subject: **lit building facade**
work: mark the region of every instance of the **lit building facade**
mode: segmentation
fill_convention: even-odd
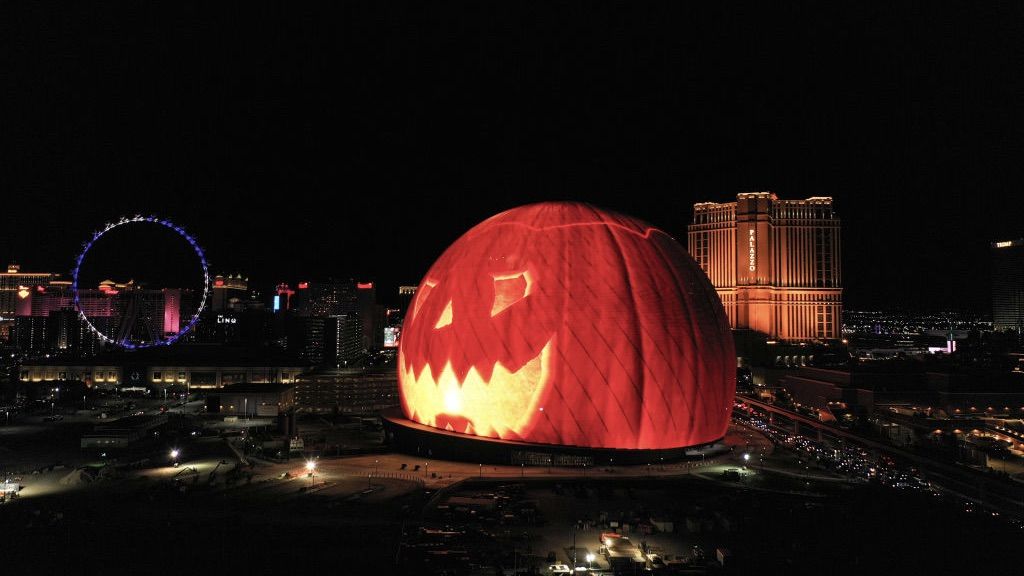
[[[17,314],[19,301],[25,300],[29,296],[29,292],[33,287],[38,285],[47,286],[54,275],[49,273],[35,273],[21,272],[18,264],[9,264],[4,272],[0,272],[0,319],[11,319]]]
[[[397,375],[393,367],[389,369],[319,369],[299,375],[295,381],[295,403],[301,411],[318,413],[369,414],[399,406],[399,395]]]
[[[991,246],[992,252],[992,283],[993,329],[999,331],[1011,330],[1020,334],[1024,328],[1024,239],[993,242]]]
[[[324,337],[325,341],[324,358],[325,363],[340,367],[350,363],[362,357],[365,351],[363,338],[364,328],[362,318],[358,313],[328,317],[324,325],[325,332]]]
[[[301,306],[297,308],[300,315],[307,315],[317,317],[326,317],[359,312],[359,300],[357,284],[354,280],[341,281],[332,279],[327,281],[306,283],[307,288],[303,289],[300,284],[300,289],[307,291],[300,302]]]
[[[119,350],[107,352],[87,361],[54,358],[29,361],[21,364],[18,379],[23,382],[80,381],[89,386],[107,387],[120,386],[142,386],[156,388],[175,386],[205,389],[219,388],[232,384],[292,384],[299,374],[310,370],[308,363],[270,348],[194,345],[180,344],[172,347],[160,347],[128,352]]]
[[[96,354],[103,348],[103,342],[80,318],[77,312],[71,309],[55,310],[46,316],[18,316],[13,327],[11,344],[23,352],[46,353],[58,353],[69,352],[81,356],[91,356]],[[91,320],[97,329],[105,333],[110,331],[110,317],[99,317]]]
[[[295,399],[295,386],[290,384],[261,384],[237,383],[227,385],[208,395],[206,404],[208,412],[249,417],[274,417],[294,409]]]
[[[313,317],[297,316],[289,318],[287,324],[286,349],[290,352],[314,365],[319,365],[325,362],[325,330],[327,319],[320,317]]]
[[[181,289],[176,289],[166,288],[162,290],[164,298],[163,319],[163,328],[164,336],[172,336],[178,334],[180,328],[181,312]]]
[[[121,284],[108,280],[102,281],[96,289],[79,288],[78,293],[78,307],[74,303],[74,294],[70,281],[51,279],[46,285],[38,284],[26,288],[27,294],[19,294],[11,340],[14,345],[25,351],[44,352],[69,351],[88,355],[98,352],[101,341],[79,317],[78,312],[83,313],[97,330],[108,337],[121,337],[128,334],[146,339],[169,337],[177,334],[181,326],[181,319],[192,316],[196,305],[194,291],[187,289],[144,290],[130,283]]]
[[[240,274],[236,276],[230,274],[227,277],[220,275],[215,276],[212,285],[210,300],[210,309],[214,311],[222,311],[232,309],[238,309],[241,302],[245,301],[248,288],[248,278],[243,278]]]
[[[37,285],[27,298],[28,306],[17,316],[31,316],[44,317],[62,310],[75,310],[74,299],[70,281],[62,281],[56,280],[50,282],[48,286]],[[115,315],[115,301],[117,291],[81,288],[79,292],[79,306],[83,313],[91,319],[100,317],[107,318]]]
[[[362,347],[366,349],[378,349],[383,348],[384,308],[376,302],[376,289],[373,282],[360,282],[356,284],[358,297],[359,313],[362,324]]]
[[[834,340],[840,338],[842,303],[840,220],[836,214],[831,197],[815,197],[799,200],[781,200],[772,192],[739,193],[735,202],[721,203],[706,202],[695,204],[693,219],[688,231],[689,252],[709,277],[723,303],[732,328],[752,330],[766,334],[768,338],[786,341]]]

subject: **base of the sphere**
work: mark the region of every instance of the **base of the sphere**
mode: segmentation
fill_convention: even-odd
[[[480,437],[443,430],[421,424],[405,418],[401,411],[397,409],[382,414],[386,442],[397,451],[428,458],[496,464],[536,466],[592,466],[652,464],[684,460],[700,460],[730,450],[720,439],[706,444],[666,449],[612,449],[533,443]]]

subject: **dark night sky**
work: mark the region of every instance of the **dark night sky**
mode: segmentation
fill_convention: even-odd
[[[0,260],[16,259],[27,269],[67,271],[80,241],[105,220],[140,211],[166,214],[198,234],[217,271],[246,273],[264,283],[336,275],[378,279],[389,292],[396,283],[416,283],[435,257],[469,226],[502,209],[543,199],[581,199],[646,219],[683,239],[694,200],[728,201],[741,191],[771,190],[786,198],[833,195],[843,220],[846,307],[986,307],[989,240],[1024,236],[1018,193],[1024,180],[1024,4],[917,3],[917,8],[852,5],[714,2],[706,9],[679,2],[669,11],[631,3],[613,6],[586,3],[512,12],[484,3],[453,8],[346,5],[309,13],[294,3],[273,10],[248,6],[156,9],[126,5],[5,6],[1,16],[9,31],[0,36],[0,134],[7,145],[0,164]]]

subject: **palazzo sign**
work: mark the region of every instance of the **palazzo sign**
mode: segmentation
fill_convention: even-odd
[[[750,227],[749,232],[748,242],[749,246],[749,271],[753,272],[756,271],[756,246],[755,229]]]

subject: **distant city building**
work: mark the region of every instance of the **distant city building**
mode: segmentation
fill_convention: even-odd
[[[220,275],[215,276],[212,282],[210,300],[210,309],[214,311],[220,311],[232,309],[236,309],[239,305],[247,299],[248,279],[243,277],[240,275],[228,275],[227,277]]]
[[[946,335],[950,330],[964,337],[972,330],[982,331],[991,329],[991,323],[985,321],[977,315],[954,311],[948,311],[925,313],[916,313],[908,311],[881,311],[843,310],[843,332],[849,334],[894,335],[898,336],[924,333]]]
[[[77,312],[72,309],[61,309],[44,316],[21,316],[16,318],[12,333],[14,346],[23,352],[42,353],[69,353],[76,356],[84,357],[97,354],[103,348],[103,342],[81,319]],[[98,330],[105,332],[110,330],[110,317],[99,317],[91,320]]]
[[[292,298],[295,294],[295,290],[292,290],[287,283],[281,283],[277,285],[273,308],[274,312],[287,311],[292,308]]]
[[[39,285],[34,287],[31,294],[27,297],[28,307],[18,316],[31,316],[44,317],[61,310],[74,310],[74,300],[70,281],[51,281],[48,286]],[[84,288],[79,288],[79,306],[84,314],[91,319],[95,318],[115,316],[116,308],[115,303],[116,291]]]
[[[415,296],[418,287],[414,285],[402,285],[404,286],[399,286],[398,291],[400,305],[403,315],[407,314],[412,301]]]
[[[16,293],[16,307],[11,322],[6,322],[9,343],[24,351],[41,352],[65,352],[87,355],[97,353],[102,342],[78,315],[79,309],[94,327],[107,337],[115,340],[150,341],[161,340],[178,334],[184,322],[192,317],[198,304],[194,290],[177,288],[147,289],[132,282],[122,283],[104,279],[96,288],[79,287],[77,308],[71,282],[51,275],[21,275],[20,279],[50,277],[46,282],[29,286],[22,285]]]
[[[112,422],[106,422],[96,425],[93,432],[84,434],[79,442],[82,449],[114,450],[127,448],[137,442],[143,441],[150,437],[150,432],[155,429],[166,424],[168,420],[168,414],[156,414],[154,415],[145,415],[129,416],[117,419]]]
[[[43,353],[50,348],[50,338],[48,338],[48,317],[20,316],[15,321],[11,333],[11,342],[19,351]]]
[[[19,264],[9,264],[4,272],[0,272],[0,320],[9,320],[15,317],[18,307],[18,302],[26,299],[34,286],[48,286],[54,275],[50,273],[37,273],[21,272]]]
[[[359,311],[363,332],[362,347],[367,350],[378,350],[383,347],[385,314],[383,306],[377,304],[375,286],[373,282],[357,283],[357,288]]]
[[[693,220],[688,233],[689,252],[706,273],[718,292],[733,328],[754,330],[774,339],[789,341],[831,340],[840,338],[842,303],[840,224],[830,197],[813,197],[801,200],[781,200],[772,192],[739,193],[735,202],[721,203],[706,202],[695,204]]]
[[[297,284],[293,294],[290,295],[291,303],[290,308],[300,314],[308,315],[310,307],[309,303],[310,295],[310,282],[306,281],[302,281]]]
[[[1024,328],[1024,239],[993,242],[991,246],[992,254],[992,283],[993,329],[999,331],[1014,331],[1020,334]]]
[[[362,319],[358,313],[328,317],[325,322],[325,337],[324,359],[325,363],[338,367],[346,365],[361,358],[366,350],[363,345],[364,341],[364,331]]]
[[[165,336],[172,336],[178,334],[180,329],[181,311],[181,289],[164,288],[162,291],[164,298],[164,306],[163,331]]]
[[[301,374],[296,381],[295,399],[297,407],[302,411],[323,413],[370,414],[399,405],[397,373],[393,365],[385,369],[365,370],[360,368],[350,369],[321,369]]]
[[[332,280],[320,282],[300,282],[293,291],[284,283],[278,287],[276,310],[289,312],[284,318],[287,349],[314,364],[344,365],[359,357],[368,350],[382,348],[384,344],[384,308],[376,303],[376,288],[372,282],[357,282],[353,280]]]
[[[14,331],[15,345],[24,350],[55,352],[66,350],[88,353],[95,350],[94,335],[83,338],[56,336],[55,329],[64,334],[87,332],[89,327],[76,315],[79,309],[94,327],[108,337],[117,340],[128,338],[134,341],[153,341],[175,335],[180,331],[182,320],[193,316],[196,304],[194,291],[188,289],[168,288],[160,290],[143,288],[133,283],[120,284],[110,280],[103,280],[97,288],[79,288],[77,310],[70,281],[51,280],[47,286],[35,284],[20,301]],[[59,325],[42,320],[59,314]],[[44,337],[40,327],[48,327]],[[81,351],[77,345],[86,346]]]
[[[292,316],[287,319],[287,342],[286,349],[291,353],[313,365],[322,365],[325,361],[325,350],[326,346],[325,333],[327,318],[303,316]]]
[[[359,311],[359,298],[357,292],[357,283],[353,280],[347,280],[341,281],[332,279],[327,281],[307,283],[307,293],[303,295],[302,307],[297,309],[300,314],[317,317],[335,316]]]
[[[126,386],[145,386],[159,388],[174,386],[211,389],[237,383],[263,384],[290,383],[301,373],[309,370],[310,364],[273,348],[179,344],[174,346],[151,348],[134,351],[114,351],[101,354],[87,361],[59,359],[51,359],[27,361],[21,365],[18,379],[23,382],[81,381],[90,386],[105,387]]]
[[[274,317],[267,309],[246,307],[240,310],[204,311],[200,320],[187,337],[187,341],[199,344],[215,344],[261,346],[268,345],[274,338]]]
[[[1017,418],[1024,414],[1024,394],[1021,390],[1021,374],[1010,372],[995,373],[947,372],[931,371],[925,363],[897,364],[882,363],[857,364],[854,369],[834,369],[803,367],[782,373],[778,383],[801,405],[827,410],[836,405],[858,408],[860,412],[871,413],[877,403],[912,403],[943,410],[948,416],[985,415],[1000,415]]]
[[[240,383],[225,386],[219,390],[208,394],[206,403],[208,412],[233,415],[256,417],[275,417],[292,409],[295,401],[295,386],[288,384],[260,384]]]
[[[163,290],[146,288],[132,281],[122,284],[108,279],[100,282],[98,289],[100,293],[109,297],[113,308],[112,316],[117,320],[111,322],[112,330],[103,334],[116,341],[149,342],[165,339],[164,321],[167,316],[165,300],[166,295]],[[176,316],[180,317],[182,313],[179,307],[183,298],[182,291],[178,291],[173,297],[174,312],[170,315],[172,319]],[[83,306],[83,312],[91,320],[90,311]],[[83,291],[80,289],[80,302]],[[101,308],[101,315],[106,312]]]

